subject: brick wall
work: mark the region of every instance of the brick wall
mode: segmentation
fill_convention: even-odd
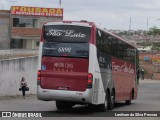
[[[154,79],[159,80],[160,80],[160,73],[154,73]]]
[[[145,73],[145,78],[152,79],[153,78],[154,68],[152,64],[148,62],[142,61],[140,63],[140,67],[144,69]]]
[[[11,34],[13,35],[11,36],[40,36],[41,30],[40,28],[12,28]]]
[[[149,54],[140,54],[140,59],[141,57],[140,62],[140,67],[143,68],[144,68],[145,72],[145,78],[152,79],[160,80],[160,64],[157,64],[157,62],[153,62],[152,60],[144,61],[142,58],[147,55],[147,56],[151,58],[155,57],[153,58],[158,58],[159,60],[159,55],[153,54],[155,55]]]

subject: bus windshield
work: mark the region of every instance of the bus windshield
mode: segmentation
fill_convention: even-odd
[[[45,41],[50,42],[64,42],[62,43],[66,42],[69,43],[67,42],[78,43],[86,43],[90,40],[91,28],[92,27],[83,26],[67,25],[48,25],[44,26],[44,35],[43,37]]]

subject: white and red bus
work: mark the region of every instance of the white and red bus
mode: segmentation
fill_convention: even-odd
[[[76,104],[81,104],[96,105],[101,111],[105,111],[108,109],[113,109],[115,102],[120,101],[124,101],[128,104],[137,97],[138,76],[137,72],[138,66],[138,52],[136,48],[121,38],[99,27],[92,22],[82,21],[65,21],[61,22],[48,22],[43,25],[41,38],[39,50],[39,60],[38,69],[37,86],[38,84],[37,92],[37,96],[39,100],[50,101],[56,101],[57,109],[63,109],[70,108]]]

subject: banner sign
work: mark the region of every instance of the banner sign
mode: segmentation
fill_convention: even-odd
[[[94,114],[94,111],[92,115],[91,113],[93,112],[89,112],[87,113],[85,115],[83,110],[77,111],[73,110],[72,112],[72,110],[67,112],[65,111],[66,112],[49,111],[0,111],[0,119],[1,117],[8,118],[34,118],[38,117],[36,118],[47,117],[122,117],[120,118],[125,117],[142,117],[140,118],[144,117],[147,118],[152,117],[153,120],[153,117],[156,117],[157,119],[158,120],[158,117],[160,117],[160,111],[109,111],[98,114]],[[62,114],[63,113],[65,114]]]
[[[34,7],[20,6],[12,6],[11,9],[11,14],[18,15],[25,15],[29,16],[27,15],[31,16],[29,15],[38,16],[49,16],[53,17],[51,16],[63,17],[63,9],[59,8],[46,8]]]

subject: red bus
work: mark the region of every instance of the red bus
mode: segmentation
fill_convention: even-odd
[[[39,100],[48,101],[56,101],[57,109],[63,109],[70,108],[76,104],[85,104],[98,107],[100,111],[105,111],[108,109],[113,109],[115,102],[120,101],[124,101],[128,104],[137,97],[138,83],[138,73],[137,71],[139,66],[138,57],[138,50],[133,46],[121,38],[111,33],[106,30],[99,27],[93,22],[81,21],[65,21],[61,22],[48,22],[43,25],[39,51],[38,73],[37,82],[37,96]]]

